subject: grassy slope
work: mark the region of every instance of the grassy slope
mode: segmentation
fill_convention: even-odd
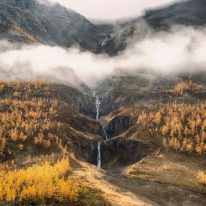
[[[123,205],[123,200],[125,205],[147,205],[164,204],[168,201],[173,205],[189,202],[195,205],[202,205],[205,199],[199,192],[205,189],[196,183],[195,174],[198,169],[202,170],[206,169],[204,158],[191,155],[187,156],[162,149],[157,142],[152,139],[144,129],[136,125],[127,131],[121,134],[126,140],[130,139],[141,142],[150,146],[147,156],[139,162],[127,167],[121,167],[111,168],[108,172],[98,171],[94,167],[82,162],[77,161],[75,157],[71,157],[72,172],[74,176],[87,183],[92,188],[96,188],[101,191],[106,199],[114,205]],[[54,118],[63,124],[60,136],[64,147],[66,145],[70,152],[75,152],[75,156],[85,160],[84,154],[88,149],[82,150],[82,146],[89,145],[96,140],[99,131],[95,121],[77,111],[85,111],[83,107],[82,100],[86,102],[84,95],[73,89],[62,85],[43,84],[41,89],[35,88],[25,92],[20,88],[24,87],[25,83],[21,84],[18,90],[19,94],[15,97],[13,87],[10,82],[0,95],[4,98],[23,100],[22,98],[30,99],[34,97],[42,97],[47,98],[58,97],[59,104],[57,117]],[[136,117],[138,108],[134,108],[120,109],[101,119],[105,124],[116,116],[126,115]],[[25,155],[29,155],[30,151],[26,153],[21,151],[17,156],[17,162],[25,161]],[[97,197],[96,205],[106,204],[102,199],[102,203]],[[90,199],[90,193],[83,198]],[[48,150],[44,149],[48,155]],[[157,200],[157,195],[161,196]],[[189,194],[190,198],[186,199]],[[12,83],[16,87],[16,83]],[[78,101],[79,97],[82,101]]]
[[[96,136],[99,132],[99,127],[97,123],[90,118],[78,112],[85,111],[83,105],[86,105],[86,97],[80,92],[72,88],[62,85],[49,84],[41,82],[2,82],[0,85],[1,89],[0,90],[1,99],[0,106],[1,107],[0,116],[5,118],[5,125],[1,126],[2,135],[1,140],[4,137],[3,141],[0,141],[2,148],[1,152],[2,160],[11,159],[15,158],[20,163],[24,157],[31,155],[49,154],[62,151],[66,145],[70,152],[76,152],[76,156],[81,156],[81,146],[90,146],[91,142],[96,141]],[[17,133],[14,138],[12,135],[13,133]],[[53,101],[55,103],[52,107]]]
[[[66,155],[69,159],[71,168],[64,174],[73,178],[72,174],[76,167],[81,168],[76,158],[83,160],[89,160],[89,152],[91,145],[97,141],[99,132],[99,125],[89,117],[79,112],[86,112],[84,105],[89,101],[85,95],[73,88],[62,85],[52,84],[39,81],[25,82],[0,82],[0,93],[1,97],[0,104],[0,113],[1,117],[5,118],[5,125],[2,123],[0,128],[2,133],[0,140],[4,137],[5,142],[0,141],[1,149],[1,163],[5,163],[7,169],[11,167],[26,168],[36,164],[41,164],[45,161],[52,161],[52,164],[60,158]],[[105,206],[110,204],[105,201],[100,191],[95,189],[85,182],[81,182],[87,189],[80,193],[77,201],[74,205],[82,206],[89,205],[89,206],[96,205]],[[7,201],[0,200],[0,205],[5,205]],[[32,200],[36,204],[38,205],[38,200]],[[52,205],[60,205],[57,203],[52,203]],[[25,206],[29,203],[26,201]],[[43,135],[40,138],[39,134]]]
[[[139,162],[128,167],[119,168],[119,172],[129,178],[140,180],[152,181],[163,184],[176,186],[188,190],[196,191],[205,193],[206,191],[205,187],[199,184],[198,184],[196,176],[198,171],[206,171],[205,154],[200,155],[194,154],[186,154],[181,152],[177,152],[163,148],[161,139],[156,138],[146,129],[137,123],[127,131],[121,134],[127,141],[131,140],[138,141],[149,146],[149,149],[146,157]],[[183,94],[178,95],[174,93],[173,88],[175,87],[176,83],[188,78],[187,74],[179,77],[180,78],[175,80],[171,78],[171,80],[164,79],[154,80],[141,87],[142,80],[136,77],[123,78],[114,83],[115,85],[113,88],[105,98],[105,102],[110,98],[112,98],[114,102],[114,107],[120,108],[101,118],[102,124],[108,124],[113,119],[118,116],[130,116],[137,120],[140,112],[145,108],[149,111],[153,110],[155,102],[162,102],[163,104],[167,102],[186,102],[192,104],[198,100],[205,102],[205,81],[200,76],[200,74],[197,74],[191,77],[192,81],[196,82],[201,85],[201,90],[183,92]],[[145,96],[139,98],[135,96],[142,94]],[[125,151],[129,157],[130,155],[129,151]],[[110,162],[111,169],[113,162]],[[146,78],[144,82],[146,84]],[[116,102],[120,102],[117,105]],[[125,108],[125,102],[127,106]],[[201,74],[203,76],[206,74]]]

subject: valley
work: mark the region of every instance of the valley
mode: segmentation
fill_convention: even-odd
[[[201,90],[200,102],[204,102],[204,89],[203,85],[195,84],[190,80],[180,80],[181,76],[179,80],[170,81],[171,87],[167,90],[163,89],[164,81],[168,87],[169,80],[165,80],[159,84],[156,91],[153,85],[153,90],[159,95],[163,94],[162,104],[159,97],[156,101],[155,97],[149,94],[146,98],[147,103],[143,103],[144,100],[135,98],[131,100],[133,105],[136,103],[136,107],[118,105],[120,109],[118,109],[99,119],[103,124],[107,123],[106,130],[109,139],[103,142],[102,160],[105,178],[111,183],[121,187],[120,191],[132,192],[132,198],[135,194],[137,199],[133,203],[129,202],[123,204],[130,205],[204,205],[205,199],[205,187],[198,184],[197,180],[190,177],[196,177],[199,171],[205,170],[205,156],[188,154],[183,151],[183,153],[174,152],[166,147],[166,151],[161,145],[159,137],[154,137],[156,132],[152,132],[151,129],[156,129],[154,125],[144,131],[138,123],[136,126],[135,117],[141,118],[140,112],[147,108],[150,112],[155,106],[155,102],[161,105],[166,105],[168,100],[172,106],[172,102],[179,102],[175,104],[176,108],[183,106],[186,107],[191,104],[195,105],[194,101]],[[120,81],[123,88],[125,83],[131,85],[124,88],[127,90],[126,94],[134,95],[130,78],[128,77],[122,77]],[[120,104],[124,102],[125,94],[124,90],[120,90],[118,100]],[[137,78],[133,86],[139,86]],[[112,90],[107,95],[111,98]],[[129,83],[124,81],[128,78]],[[182,91],[179,96],[179,89]],[[144,118],[143,123],[147,124]],[[176,147],[171,147],[176,151]],[[159,194],[158,202],[156,199]],[[143,202],[139,201],[142,197]],[[174,94],[177,90],[178,94]],[[151,194],[155,194],[153,198]],[[182,79],[187,78],[187,75]],[[197,106],[194,106],[196,111]],[[190,114],[187,115],[191,118]],[[195,76],[190,78],[195,78]],[[154,121],[150,119],[149,121]],[[200,144],[204,147],[202,143]]]
[[[164,122],[156,117],[147,123],[146,114],[153,115],[157,107],[169,104],[173,107],[174,112],[184,104],[193,110],[203,112],[205,94],[205,87],[204,82],[181,78],[177,81],[170,81],[171,86],[166,89],[162,87],[167,80],[161,81],[155,89],[156,81],[146,92],[144,86],[144,96],[134,95],[134,89],[141,94],[142,79],[133,81],[128,77],[118,77],[119,84],[116,79],[113,86],[108,89],[105,83],[105,92],[96,90],[96,94],[78,91],[78,89],[63,85],[41,81],[16,81],[1,82],[1,115],[7,123],[5,126],[7,130],[2,125],[1,152],[1,159],[6,165],[10,162],[18,167],[33,165],[39,158],[62,157],[69,157],[70,176],[83,183],[86,187],[94,189],[101,195],[91,200],[87,197],[79,202],[80,206],[85,200],[90,205],[173,205],[204,205],[206,190],[204,184],[198,183],[197,175],[199,171],[205,171],[205,137],[201,136],[200,142],[194,142],[191,149],[190,142],[185,145],[179,140],[178,147],[171,143],[168,135],[168,142],[165,146],[165,138],[160,132]],[[195,135],[201,126],[200,131],[204,131],[204,126],[200,123],[196,123]],[[13,115],[17,115],[20,111],[22,117],[18,121],[13,119]],[[116,93],[116,88],[125,88],[127,92],[122,89],[120,93]],[[198,95],[200,103],[194,103]],[[158,121],[162,122],[159,130]],[[195,104],[200,104],[200,111],[196,105]],[[178,139],[174,140],[174,144],[178,143]],[[192,139],[188,136],[189,141],[196,141]],[[156,99],[157,93],[161,98]],[[193,132],[188,130],[188,135]],[[115,87],[121,83],[121,87]],[[150,95],[154,91],[156,95]],[[43,125],[37,125],[39,121]],[[204,114],[200,113],[202,119]],[[198,147],[202,148],[200,153]],[[33,105],[38,104],[39,108]]]
[[[87,18],[75,11],[63,6],[64,1],[36,0],[0,0],[0,206],[159,206],[206,206],[206,79],[205,42],[206,8],[205,0],[191,0],[175,2],[165,6],[147,10],[135,17],[121,19],[116,21],[100,21]]]
[[[105,123],[109,121],[117,125],[117,130],[113,130],[112,133],[118,135],[114,137],[111,136],[107,139],[102,141],[103,145],[101,155],[97,154],[97,168],[100,168],[99,158],[102,158],[103,166],[103,170],[98,170],[93,166],[83,164],[83,169],[78,170],[74,173],[83,180],[103,191],[103,196],[114,205],[198,205],[204,205],[205,201],[205,188],[199,185],[195,179],[191,178],[196,176],[198,171],[205,169],[205,157],[189,156],[186,154],[180,154],[161,148],[158,142],[153,142],[153,140],[148,140],[142,133],[135,131],[132,138],[130,129],[134,131],[135,123],[127,124],[132,119],[123,119],[123,124],[119,124],[118,119],[112,117],[116,115],[119,116],[130,115],[130,118],[134,118],[134,113],[139,107],[134,108],[122,109],[119,111],[115,111],[99,120]],[[97,115],[99,113],[101,103],[97,97],[96,102]],[[131,158],[131,156],[135,156],[138,155],[137,159]],[[107,132],[109,132],[109,126],[106,126]],[[130,143],[130,139],[132,139],[133,143]],[[107,154],[109,149],[111,154]],[[98,152],[100,152],[98,143]],[[103,138],[105,138],[104,133],[103,131]],[[126,156],[122,156],[124,152]],[[126,120],[126,127],[124,127],[125,123]],[[141,135],[141,136],[135,137],[137,135]],[[133,150],[134,146],[136,150]],[[119,136],[120,134],[124,137]]]

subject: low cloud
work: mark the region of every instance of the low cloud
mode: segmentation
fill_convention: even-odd
[[[169,74],[176,74],[182,72],[189,72],[201,70],[206,70],[206,60],[205,56],[206,50],[206,41],[205,37],[206,31],[204,28],[200,29],[176,27],[169,32],[150,33],[147,37],[137,41],[135,44],[129,46],[125,51],[114,57],[110,57],[105,54],[98,55],[88,52],[82,52],[75,48],[66,49],[58,47],[53,47],[42,45],[18,45],[9,43],[6,41],[0,41],[0,73],[1,79],[29,79],[43,77],[65,83],[76,85],[81,84],[81,80],[91,87],[99,81],[123,70],[130,72],[136,72],[144,70],[148,72],[168,75]]]

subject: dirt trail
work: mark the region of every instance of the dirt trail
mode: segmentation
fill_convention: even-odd
[[[105,199],[113,205],[111,206],[145,206],[156,205],[155,203],[143,197],[137,195],[128,190],[125,189],[114,185],[108,181],[107,180],[105,171],[101,170],[97,170],[96,167],[91,166],[83,163],[80,164],[83,166],[83,169],[76,170],[73,175],[77,176],[81,181],[81,179],[85,182],[89,184],[89,186],[97,189],[101,190]]]
[[[113,205],[111,206],[153,206],[157,205],[174,206],[201,206],[205,205],[206,201],[206,195],[184,189],[170,185],[149,181],[141,180],[130,177],[122,176],[119,171],[111,171],[97,170],[97,168],[86,163],[80,162],[80,165],[83,167],[74,171],[74,175],[79,179],[87,183],[92,187],[101,190],[105,199]]]

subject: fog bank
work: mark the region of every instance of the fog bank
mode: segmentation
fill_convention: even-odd
[[[204,70],[206,71],[206,60],[205,56],[206,52],[206,40],[205,36],[206,32],[204,28],[200,29],[188,28],[174,28],[169,32],[152,33],[146,37],[128,46],[126,50],[114,57],[110,57],[106,54],[98,55],[88,52],[82,52],[75,48],[68,49],[57,47],[52,47],[44,45],[20,45],[9,43],[6,41],[0,41],[0,75],[1,79],[28,79],[37,78],[43,76],[49,79],[55,79],[64,83],[68,83],[79,84],[77,78],[83,80],[87,85],[91,86],[101,80],[120,71],[125,70],[127,73],[142,70],[146,70],[152,73],[160,73],[165,75],[191,71]],[[72,82],[73,76],[76,79]]]

